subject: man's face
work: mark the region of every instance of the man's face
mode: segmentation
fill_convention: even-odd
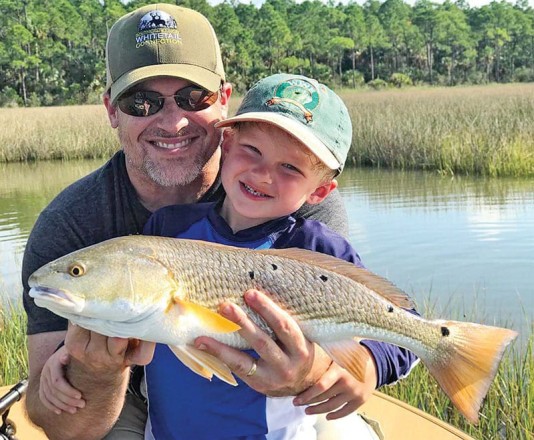
[[[159,186],[185,186],[196,180],[205,169],[206,165],[218,168],[218,161],[209,161],[218,149],[221,137],[221,130],[214,128],[214,124],[226,117],[231,87],[226,84],[219,93],[219,99],[211,106],[203,110],[195,112],[179,108],[172,97],[166,98],[162,109],[151,116],[141,117],[131,116],[123,112],[116,106],[112,106],[108,99],[104,99],[112,127],[117,128],[121,145],[126,155],[129,173],[137,173],[141,177],[147,177]],[[173,95],[179,90],[192,84],[185,80],[167,77],[160,77],[143,82],[135,86],[136,90],[154,91],[163,96]]]

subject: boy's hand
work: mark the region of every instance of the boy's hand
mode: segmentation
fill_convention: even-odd
[[[42,370],[40,378],[39,397],[44,406],[58,415],[62,412],[67,412],[71,414],[75,414],[78,408],[83,408],[85,403],[80,392],[72,386],[66,379],[64,367],[68,365],[70,361],[70,357],[65,346],[62,346],[47,360]]]
[[[369,356],[366,367],[365,376],[365,380],[362,382],[358,380],[347,371],[333,362],[330,367],[314,385],[297,396],[294,400],[294,405],[310,405],[306,410],[307,414],[317,414],[328,413],[326,417],[329,420],[335,420],[346,416],[355,411],[369,399],[376,387],[377,379],[376,367],[374,359],[368,350],[364,347]]]

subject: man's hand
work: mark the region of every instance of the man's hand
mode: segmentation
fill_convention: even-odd
[[[114,337],[108,337],[69,323],[69,328],[65,340],[65,346],[71,357],[83,364],[85,369],[93,375],[101,375],[105,376],[114,375],[118,372],[132,365],[146,365],[151,361],[154,353],[155,343]]]
[[[222,315],[241,326],[240,334],[259,355],[256,372],[249,376],[254,359],[246,353],[228,346],[208,337],[200,337],[196,339],[195,346],[215,356],[227,365],[230,369],[250,386],[257,391],[270,396],[289,396],[296,395],[314,385],[328,368],[331,361],[322,350],[316,351],[314,344],[307,340],[296,322],[289,314],[281,309],[264,294],[255,290],[250,290],[245,293],[245,299],[248,305],[263,318],[276,335],[276,341],[257,327],[240,307],[231,303],[223,303],[219,310]]]

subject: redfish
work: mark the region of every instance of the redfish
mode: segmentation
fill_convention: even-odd
[[[418,356],[460,412],[470,421],[477,422],[479,409],[495,376],[505,348],[517,335],[516,331],[471,323],[442,320],[428,320],[407,311],[412,305],[407,295],[386,280],[366,270],[330,256],[300,249],[266,250],[250,250],[191,240],[143,236],[130,236],[112,239],[66,255],[38,269],[29,279],[30,293],[38,306],[44,307],[80,326],[108,336],[134,338],[168,344],[179,359],[195,372],[209,379],[214,375],[231,384],[236,382],[229,368],[216,358],[194,348],[193,342],[199,335],[207,335],[240,349],[250,348],[237,332],[239,326],[216,313],[222,301],[231,301],[243,308],[259,327],[273,335],[266,323],[245,304],[242,292],[252,288],[264,291],[296,320],[306,337],[321,346],[334,361],[358,378],[362,377],[364,367],[359,354],[363,347],[357,341],[364,338],[391,343],[409,349]]]

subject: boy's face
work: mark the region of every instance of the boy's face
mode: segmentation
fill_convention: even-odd
[[[306,202],[314,204],[320,202],[337,186],[336,182],[329,179],[325,182],[323,170],[314,165],[315,157],[286,132],[266,123],[241,126],[239,130],[226,131],[223,146],[224,159],[221,172],[222,182],[227,194],[222,214],[234,230],[240,230],[257,225],[269,220],[289,215],[296,211]]]

